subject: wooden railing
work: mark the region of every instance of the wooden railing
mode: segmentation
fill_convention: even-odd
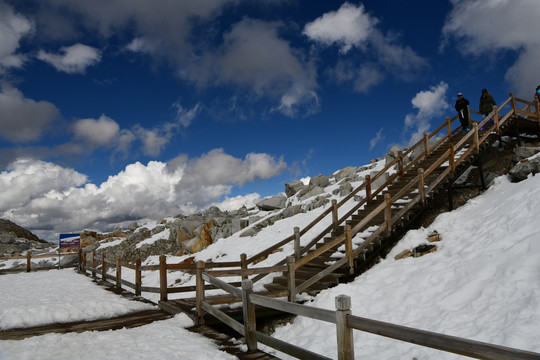
[[[79,253],[67,252],[62,252],[45,254],[33,255],[31,251],[27,251],[26,255],[18,256],[0,257],[0,261],[7,260],[26,260],[26,268],[20,268],[0,269],[0,273],[5,272],[21,272],[25,271],[27,272],[43,270],[48,270],[51,268],[44,268],[41,266],[35,267],[33,270],[31,264],[32,259],[36,259],[53,258],[58,258],[58,263],[57,268],[62,268],[60,263],[61,257],[68,257],[79,256]],[[63,266],[64,268],[75,267],[78,265],[73,265],[71,266]],[[51,267],[55,267],[53,264]]]
[[[224,290],[233,296],[242,300],[243,324],[234,319],[224,312],[205,301],[204,290],[198,292],[196,309],[198,315],[197,319],[199,324],[203,324],[205,312],[210,314],[243,336],[249,351],[257,350],[258,342],[297,358],[320,360],[328,358],[312,351],[262,333],[258,331],[256,326],[255,305],[261,306],[296,315],[331,323],[336,325],[337,356],[338,360],[349,360],[354,359],[354,339],[353,330],[358,330],[460,355],[484,359],[540,359],[540,354],[532,352],[446,335],[360,317],[352,315],[350,296],[340,295],[335,298],[336,310],[334,311],[288,302],[259,295],[253,293],[253,283],[250,279],[243,280],[241,289],[229,285],[209,274],[201,271],[197,275],[197,284],[209,283]]]

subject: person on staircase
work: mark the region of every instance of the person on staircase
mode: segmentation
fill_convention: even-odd
[[[481,114],[483,119],[489,115],[493,110],[493,106],[496,106],[496,103],[491,94],[484,88],[482,92],[480,100],[479,111]],[[492,127],[494,123],[493,119],[490,119],[490,123]],[[483,130],[483,127],[480,129]]]
[[[459,118],[462,128],[466,131],[464,132],[468,132],[470,131],[469,122],[469,110],[468,112],[469,101],[465,98],[464,98],[462,93],[460,91],[457,95],[458,99],[455,104],[455,108],[458,113]]]
[[[540,103],[540,85],[538,85],[535,92],[535,100],[538,100]]]

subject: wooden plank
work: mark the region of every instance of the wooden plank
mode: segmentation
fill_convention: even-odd
[[[270,254],[274,251],[283,246],[294,239],[294,234],[290,236],[279,242],[260,252],[247,259],[247,263],[248,265]]]
[[[159,265],[144,265],[140,267],[141,272],[142,271],[155,271],[159,270]]]
[[[122,279],[120,279],[120,283],[123,285],[133,289],[135,289],[135,284],[126,280]]]
[[[540,354],[496,345],[427,331],[364,318],[348,315],[347,318],[347,325],[355,329],[391,338],[415,344],[453,353],[477,358],[488,359],[540,359]]]
[[[285,266],[272,266],[270,267],[264,267],[245,269],[247,270],[238,269],[222,270],[206,271],[207,274],[211,276],[218,277],[239,276],[243,275],[266,274],[277,272],[282,272],[287,270]]]
[[[300,359],[321,360],[330,360],[330,358],[323,356],[305,349],[286,342],[272,337],[256,331],[253,334],[256,340],[264,344],[277,350],[292,356]]]
[[[160,293],[160,288],[157,287],[141,286],[141,292],[159,293]]]
[[[297,315],[304,316],[315,319],[335,324],[336,322],[336,316],[334,311],[308,306],[271,298],[261,295],[253,294],[249,296],[251,301],[254,304]]]
[[[339,268],[348,262],[348,261],[347,257],[343,257],[343,258],[337,261],[326,269],[323,270],[314,276],[304,282],[298,286],[297,287],[295,292],[300,293],[307,289],[307,288],[323,278],[335,270]]]
[[[207,281],[216,286],[228,292],[236,297],[241,297],[241,290],[217,278],[211,276],[206,273],[202,272],[202,278],[206,281]]]
[[[168,288],[168,293],[177,293],[192,292],[196,291],[196,285],[192,285],[188,286],[185,286]],[[203,289],[208,290],[220,289],[218,286],[212,285],[205,285]],[[232,282],[228,284],[234,287],[238,287],[241,286],[241,282]]]
[[[215,308],[209,304],[205,301],[202,301],[201,305],[204,311],[210,314],[240,334],[244,336],[244,326],[240,323],[234,319],[223,312]]]
[[[321,247],[310,254],[302,258],[295,263],[295,270],[299,268],[303,265],[307,263],[320,255],[333,247],[337,246],[338,245],[345,240],[345,236],[344,234],[321,246]]]

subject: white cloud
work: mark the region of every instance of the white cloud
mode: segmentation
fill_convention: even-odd
[[[359,92],[365,92],[382,82],[387,74],[391,74],[398,79],[411,80],[417,75],[419,70],[427,67],[427,61],[408,46],[399,44],[394,36],[385,36],[377,26],[380,21],[366,12],[362,3],[357,6],[346,2],[336,11],[329,12],[305,25],[303,33],[313,41],[325,46],[338,45],[342,55],[334,69],[330,72],[338,82],[352,82],[355,90]],[[354,47],[358,51],[351,51]]]
[[[382,127],[376,134],[376,136],[370,140],[370,151],[381,141],[385,138],[382,133],[383,131]]]
[[[212,204],[216,206],[222,211],[232,211],[237,210],[244,206],[247,208],[251,208],[255,206],[257,202],[259,202],[261,198],[259,194],[255,193],[250,193],[252,194],[240,195],[231,198],[227,197],[222,202],[218,203]]]
[[[196,159],[189,160],[185,154],[168,163],[153,161],[145,165],[138,162],[130,165],[116,175],[110,177],[100,185],[87,182],[87,177],[75,171],[48,162],[33,160],[18,160],[9,165],[6,171],[0,173],[0,188],[11,190],[0,193],[0,217],[9,219],[28,229],[33,229],[64,231],[75,231],[90,228],[104,231],[113,229],[118,223],[146,218],[153,218],[200,211],[211,205],[216,203],[226,209],[238,208],[245,204],[251,206],[259,197],[258,193],[232,198],[226,198],[220,205],[219,200],[230,193],[233,185],[271,177],[280,173],[287,166],[281,159],[277,160],[267,154],[248,154],[243,160],[224,153],[222,149],[216,149]]]
[[[450,39],[455,38],[459,49],[466,55],[495,57],[499,51],[512,50],[517,56],[517,60],[508,70],[505,77],[515,90],[518,95],[529,98],[538,84],[538,77],[533,76],[538,72],[540,49],[540,37],[538,33],[537,24],[540,17],[540,3],[536,0],[521,0],[517,1],[505,0],[450,0],[453,7],[445,22],[442,32],[444,38],[443,47],[447,46]]]
[[[191,110],[187,110],[181,105],[179,101],[178,101],[173,104],[173,106],[176,110],[176,121],[184,127],[189,127],[192,122],[196,116],[201,112],[202,106],[199,101]]]
[[[88,67],[95,65],[101,60],[101,52],[97,49],[80,43],[67,47],[62,47],[60,50],[62,54],[61,55],[57,54],[48,53],[42,50],[38,54],[38,59],[47,62],[59,71],[65,72],[70,74],[79,73],[85,73]]]
[[[446,99],[446,93],[449,85],[441,81],[437,86],[431,86],[429,90],[421,91],[410,101],[417,112],[408,114],[405,118],[405,124],[406,128],[415,128],[415,132],[411,138],[409,144],[414,144],[422,138],[424,132],[428,130],[430,126],[430,120],[434,117],[442,115],[446,109],[450,107]]]
[[[329,12],[309,23],[305,25],[303,33],[311,39],[327,46],[329,46],[335,43],[341,46],[340,52],[346,53],[354,46],[360,46],[365,42],[372,31],[378,20],[366,13],[363,4],[356,6],[346,2],[336,11]]]
[[[0,94],[0,136],[12,142],[26,142],[39,139],[52,123],[60,117],[60,112],[54,105],[46,101],[35,101],[25,97],[18,89],[14,88],[8,84],[3,84]]]
[[[133,130],[137,137],[137,138],[141,140],[143,144],[143,149],[144,153],[151,156],[155,156],[159,155],[164,148],[166,144],[170,141],[171,133],[164,133],[159,129],[156,128],[152,129],[147,129],[140,126],[135,126]]]
[[[82,119],[77,121],[74,126],[75,140],[81,140],[93,147],[102,146],[110,146],[117,137],[120,129],[119,125],[115,121],[104,115],[101,115],[99,119]]]
[[[21,67],[26,59],[26,56],[20,54],[16,54],[16,51],[19,47],[21,39],[25,36],[33,32],[33,24],[28,19],[21,15],[15,13],[11,7],[0,2],[0,72],[3,67]]]

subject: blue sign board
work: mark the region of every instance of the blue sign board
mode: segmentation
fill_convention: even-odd
[[[76,248],[80,247],[80,234],[76,233],[77,234],[60,234],[59,247],[62,248]]]

